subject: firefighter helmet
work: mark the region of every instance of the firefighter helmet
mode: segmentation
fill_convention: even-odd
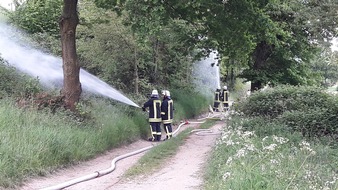
[[[226,90],[227,90],[227,86],[224,86],[223,89]]]
[[[167,89],[165,92],[165,96],[170,97],[170,93]]]
[[[153,90],[151,94],[151,97],[157,97],[158,95],[158,91],[157,90]]]

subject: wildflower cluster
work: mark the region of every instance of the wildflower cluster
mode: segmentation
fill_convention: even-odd
[[[252,189],[255,184],[261,184],[261,189],[272,189],[276,188],[276,183],[282,190],[286,187],[292,187],[296,189],[324,189],[326,190],[337,189],[338,184],[337,179],[337,175],[334,170],[329,174],[327,169],[322,168],[323,164],[320,161],[319,154],[316,154],[316,147],[312,147],[309,142],[303,140],[299,142],[295,141],[296,138],[289,138],[290,134],[271,135],[261,138],[255,134],[255,131],[246,131],[242,128],[244,120],[238,120],[239,116],[233,114],[230,120],[235,120],[232,122],[228,120],[228,125],[223,128],[221,137],[217,140],[216,145],[215,152],[218,156],[222,154],[215,169],[221,180],[218,185],[217,189]]]

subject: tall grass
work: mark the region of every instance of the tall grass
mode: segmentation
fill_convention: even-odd
[[[43,175],[60,167],[75,163],[79,161],[88,159],[109,149],[132,141],[140,136],[142,127],[146,125],[146,120],[141,120],[142,115],[139,112],[129,111],[135,115],[132,118],[116,106],[106,105],[104,102],[96,101],[92,104],[91,111],[95,122],[90,125],[86,125],[86,123],[78,122],[67,116],[65,111],[54,115],[47,112],[38,112],[29,108],[26,110],[17,108],[10,100],[1,99],[0,104],[0,151],[1,155],[0,162],[0,186],[7,188],[19,183],[24,179],[30,176],[39,175]]]

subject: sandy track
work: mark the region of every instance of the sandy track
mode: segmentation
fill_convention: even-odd
[[[116,169],[111,173],[101,177],[74,185],[65,189],[70,190],[125,190],[141,190],[145,189],[149,190],[168,189],[190,189],[201,189],[203,169],[217,137],[219,135],[204,135],[202,136],[192,133],[174,157],[169,159],[163,166],[159,171],[147,176],[140,176],[133,180],[123,179],[121,177],[125,171],[135,164],[145,153],[145,152],[126,158],[117,162],[116,165]],[[21,189],[24,190],[34,190],[52,186],[86,175],[109,168],[111,165],[111,161],[118,156],[146,147],[150,146],[154,143],[140,140],[129,145],[114,149],[94,159],[87,162],[84,162],[67,169],[61,170],[52,175],[31,180],[24,184]],[[216,132],[220,129],[225,122],[219,122],[211,128]],[[181,130],[188,127],[196,127],[198,124],[191,124],[187,125],[184,125]]]

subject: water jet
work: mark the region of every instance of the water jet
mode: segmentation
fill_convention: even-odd
[[[46,53],[20,41],[20,32],[14,28],[3,23],[0,23],[0,56],[12,66],[16,68],[20,71],[33,77],[38,78],[42,85],[48,88],[62,88],[63,78],[62,59]],[[110,98],[135,107],[139,107],[138,105],[129,99],[120,92],[98,78],[81,68],[80,73],[80,80],[83,90],[95,94]]]

